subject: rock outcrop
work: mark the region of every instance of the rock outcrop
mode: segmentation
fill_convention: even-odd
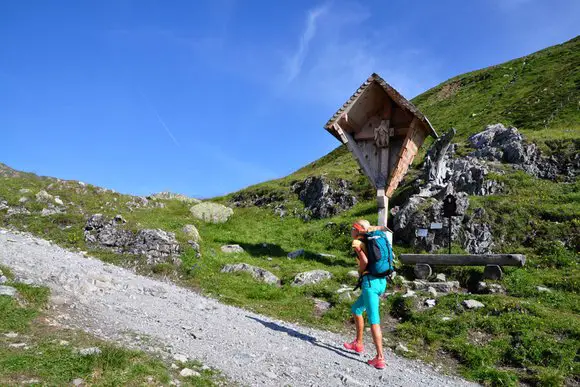
[[[302,182],[296,183],[293,187],[293,191],[298,194],[299,198],[303,203],[313,218],[318,219],[331,217],[352,207],[357,203],[357,199],[352,194],[349,189],[349,184],[346,180],[338,179],[335,181],[330,181],[324,177],[313,176],[308,178]]]
[[[100,214],[94,214],[87,220],[84,233],[86,242],[91,245],[104,248],[121,253],[126,253],[146,256],[148,264],[156,264],[170,261],[174,263],[179,263],[178,257],[181,248],[175,238],[175,234],[158,229],[143,229],[136,232],[118,227],[125,222],[123,218],[118,216],[111,220]]]
[[[198,199],[194,198],[181,194],[167,191],[162,191],[164,192],[154,193],[147,198],[150,200],[175,200],[190,204],[196,204],[202,202]]]
[[[456,157],[457,146],[452,143],[456,130],[452,129],[437,140],[427,152],[421,176],[413,185],[413,191],[402,206],[392,208],[394,235],[400,240],[418,248],[431,252],[447,245],[449,234],[447,225],[436,231],[429,231],[426,236],[416,236],[416,229],[429,229],[432,223],[446,223],[442,215],[443,199],[449,194],[454,195],[457,201],[457,215],[451,219],[451,237],[470,253],[480,254],[492,252],[494,245],[491,226],[486,222],[486,214],[483,208],[469,209],[469,195],[485,196],[502,192],[503,185],[489,176],[491,172],[496,175],[505,174],[505,163],[539,178],[556,179],[563,171],[567,174],[564,178],[575,173],[575,159],[562,166],[554,157],[550,158],[542,156],[536,144],[527,144],[516,128],[496,124],[488,126],[485,130],[470,137],[468,141],[473,150],[463,157]]]

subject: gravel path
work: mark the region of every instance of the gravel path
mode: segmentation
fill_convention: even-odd
[[[337,334],[286,323],[223,304],[172,284],[137,275],[130,271],[65,250],[46,241],[24,234],[0,230],[0,263],[10,267],[16,275],[51,288],[54,302],[67,306],[67,312],[77,325],[102,337],[113,338],[131,332],[137,335],[145,335],[168,346],[171,352],[187,355],[221,371],[230,378],[246,385],[339,386],[343,385],[364,386],[454,386],[473,385],[458,378],[441,375],[425,364],[400,358],[388,350],[386,354],[388,366],[384,371],[374,370],[364,363],[371,355],[360,356],[344,351],[341,346],[345,338]]]

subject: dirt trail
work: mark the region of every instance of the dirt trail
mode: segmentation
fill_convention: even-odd
[[[128,332],[137,335],[145,335],[167,346],[172,353],[183,354],[220,370],[231,379],[247,385],[337,386],[344,385],[379,386],[454,386],[473,385],[458,378],[441,375],[426,365],[398,357],[391,352],[386,353],[388,368],[382,371],[376,370],[365,364],[370,355],[360,356],[345,351],[340,347],[345,338],[336,334],[283,322],[220,303],[178,286],[137,275],[130,271],[65,250],[46,241],[23,234],[0,230],[0,263],[9,267],[19,276],[51,288],[54,302],[64,305],[73,324],[99,336],[111,339],[126,337]]]

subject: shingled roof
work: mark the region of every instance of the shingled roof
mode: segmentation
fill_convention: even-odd
[[[339,120],[343,113],[348,112],[349,108],[354,104],[363,93],[373,82],[377,83],[396,104],[401,108],[409,112],[422,122],[429,131],[429,134],[436,138],[439,137],[427,118],[411,103],[381,77],[374,72],[341,107],[330,119],[325,125],[324,128],[334,135],[333,125]]]

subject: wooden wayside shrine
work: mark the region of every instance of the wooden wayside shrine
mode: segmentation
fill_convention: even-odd
[[[376,189],[379,219],[378,223],[383,226],[387,226],[388,200],[400,183],[427,136],[438,137],[429,121],[420,111],[377,74],[372,74],[323,127],[349,148],[363,171]]]

